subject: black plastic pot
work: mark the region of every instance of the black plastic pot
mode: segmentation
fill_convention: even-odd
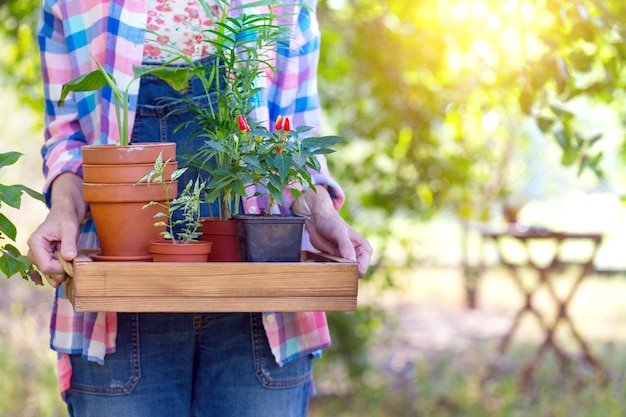
[[[305,223],[308,217],[299,215],[273,215],[269,216],[249,215],[234,215],[237,225],[241,261],[248,262],[300,262],[301,258],[302,237]]]

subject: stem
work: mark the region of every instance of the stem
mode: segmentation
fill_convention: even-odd
[[[123,102],[123,120],[121,129],[122,131],[120,137],[120,145],[125,146],[129,145],[128,128],[128,106],[129,108],[128,99],[128,91],[126,94],[126,98]]]
[[[171,209],[171,203],[169,195],[169,189],[171,182],[168,185],[166,182],[163,175],[163,172],[161,172],[161,183],[163,188],[165,192],[165,198],[166,204],[161,206],[164,206],[167,212],[168,220],[167,228],[171,237],[173,244],[179,243],[178,242],[174,234],[173,221],[173,213]]]
[[[118,95],[114,95],[116,112],[116,118],[118,122],[118,133],[120,140],[120,145],[122,145],[123,129],[123,125],[125,124],[125,120],[122,120],[120,114],[120,99],[116,96]],[[124,104],[124,100],[122,100],[122,107]]]

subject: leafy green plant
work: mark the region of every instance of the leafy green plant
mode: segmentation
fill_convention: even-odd
[[[5,274],[7,278],[19,273],[25,279],[32,279],[39,282],[38,276],[39,274],[26,256],[22,255],[17,247],[11,243],[3,243],[0,247],[0,271]],[[5,204],[16,209],[20,209],[23,193],[26,193],[34,199],[44,202],[43,196],[39,193],[26,186],[18,184],[14,185],[10,185],[0,184],[0,208]],[[6,217],[7,216],[0,211],[0,243],[6,239],[15,242],[17,235],[17,229],[13,222]],[[18,152],[0,153],[0,169],[12,165],[18,161],[22,154]]]
[[[200,216],[200,210],[205,182],[200,182],[199,178],[189,181],[177,198],[172,199],[170,195],[170,189],[173,183],[185,172],[187,168],[178,169],[173,171],[170,178],[166,178],[165,169],[170,160],[163,161],[161,153],[155,160],[154,168],[136,183],[159,184],[165,191],[166,199],[165,203],[152,201],[144,206],[144,208],[157,205],[164,210],[154,216],[159,220],[154,223],[155,228],[165,226],[166,230],[160,233],[164,238],[171,241],[175,244],[184,244],[197,241],[201,234],[198,230],[201,225]],[[181,212],[182,218],[174,217],[177,210]],[[180,226],[180,230],[176,229]]]
[[[250,181],[251,177],[245,166],[246,155],[250,155],[255,145],[241,134],[240,123],[254,108],[254,98],[262,89],[258,84],[258,79],[266,71],[275,71],[272,61],[279,46],[288,44],[291,29],[286,25],[277,23],[278,16],[274,10],[277,6],[274,1],[264,0],[232,7],[229,0],[219,0],[217,10],[208,6],[205,1],[200,2],[205,11],[213,20],[211,28],[201,32],[205,41],[214,47],[214,61],[209,67],[191,60],[181,51],[174,51],[187,65],[189,74],[206,74],[199,77],[203,84],[210,106],[198,109],[192,101],[188,109],[196,115],[192,122],[199,127],[193,135],[206,141],[200,150],[187,156],[186,163],[202,172],[210,173],[207,189],[209,202],[220,201],[219,213],[211,213],[224,221],[240,211],[240,199],[247,196],[245,187]],[[261,7],[266,8],[267,12],[258,12]],[[256,8],[253,13],[248,10],[252,7]]]
[[[310,189],[315,190],[314,184],[310,171],[320,172],[321,167],[316,155],[324,155],[334,152],[333,146],[343,139],[337,136],[314,137],[305,135],[313,128],[306,126],[301,126],[292,131],[290,124],[290,119],[279,117],[276,122],[274,131],[272,132],[261,126],[248,134],[254,137],[256,151],[246,156],[245,160],[246,166],[251,175],[251,184],[260,185],[265,188],[266,192],[256,191],[257,195],[267,195],[270,201],[268,212],[272,213],[274,205],[281,202],[284,191],[288,189],[294,199],[300,197],[303,191]]]
[[[168,83],[170,86],[178,91],[183,91],[187,89],[190,76],[189,72],[178,70],[175,68],[167,68],[168,62],[159,67],[149,66],[135,66],[133,70],[135,74],[123,91],[119,86],[113,75],[107,72],[103,66],[95,59],[98,69],[75,78],[67,83],[63,85],[58,105],[63,106],[66,98],[70,92],[80,92],[95,91],[107,86],[112,89],[116,110],[116,117],[118,124],[120,141],[118,145],[125,146],[130,144],[129,137],[128,115],[129,107],[129,89],[132,84],[144,75],[150,74],[158,77]]]

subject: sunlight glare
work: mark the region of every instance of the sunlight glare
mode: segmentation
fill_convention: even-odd
[[[531,3],[527,2],[523,2],[520,6],[520,11],[523,19],[526,20],[532,20],[535,16],[536,15],[534,7]]]
[[[477,17],[481,18],[486,17],[489,13],[489,8],[488,4],[484,1],[477,1],[473,3],[472,8],[472,14]]]
[[[454,52],[449,55],[447,62],[449,68],[456,71],[460,69],[463,65],[463,55],[458,52]]]
[[[469,14],[469,10],[467,6],[466,5],[457,3],[452,8],[451,12],[453,17],[458,20],[464,20]]]
[[[501,29],[503,24],[502,25],[502,21],[500,17],[494,14],[491,14],[487,19],[487,26],[490,30],[495,31],[497,31]]]
[[[346,7],[348,1],[344,0],[328,0],[327,2],[327,6],[332,10],[340,10]]]

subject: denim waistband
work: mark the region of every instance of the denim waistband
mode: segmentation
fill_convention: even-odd
[[[203,81],[199,75],[195,75],[190,79],[188,89],[182,92],[175,91],[169,84],[153,74],[146,74],[141,77],[137,109],[137,114],[144,117],[164,117],[173,111],[177,111],[183,109],[193,103],[195,105],[205,105],[215,96],[214,87],[207,92],[205,85],[206,79]],[[209,56],[201,59],[195,62],[194,66],[199,69],[204,68],[206,69],[203,74],[207,75],[214,66],[217,65],[217,59],[213,56]],[[185,63],[175,64],[164,66],[167,68],[189,68],[189,64]],[[162,64],[147,64],[147,66],[162,66]]]

